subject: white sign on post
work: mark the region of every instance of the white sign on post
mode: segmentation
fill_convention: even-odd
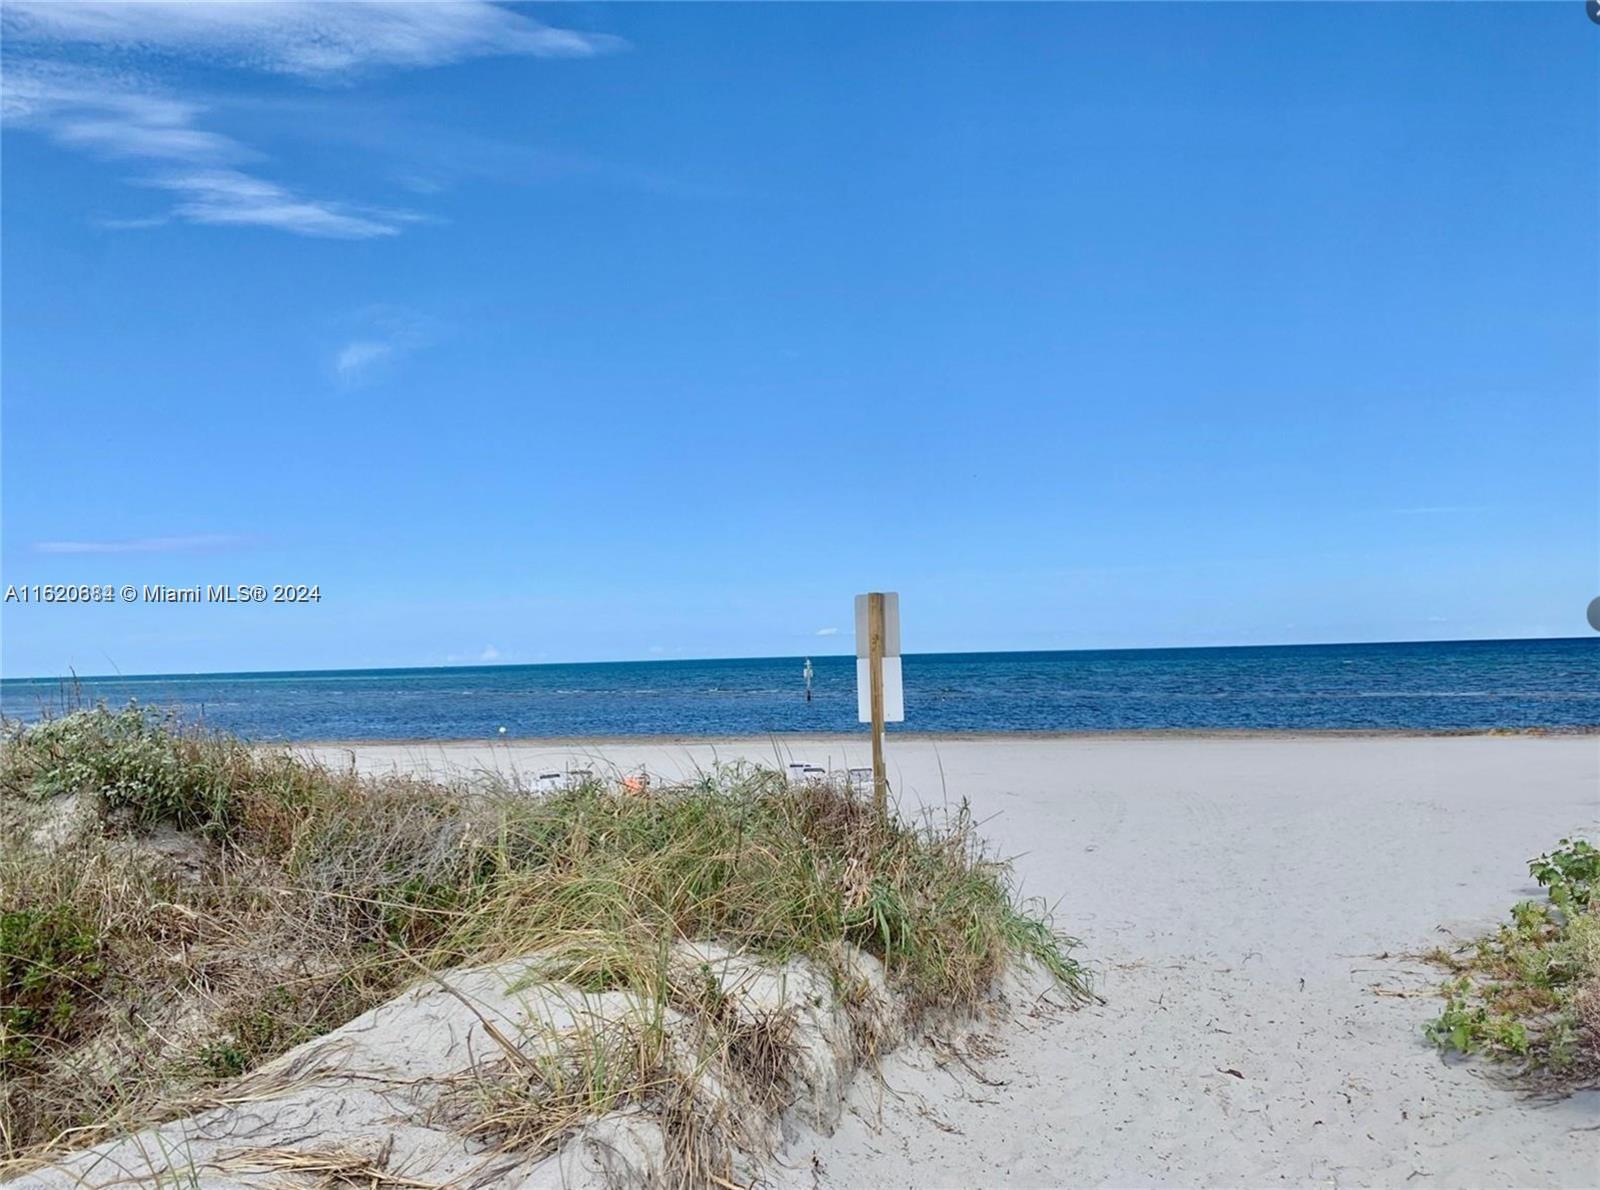
[[[884,593],[884,637],[883,682],[884,717],[886,722],[904,722],[904,702],[901,659],[901,640],[897,593]],[[870,723],[872,718],[871,709],[869,658],[868,596],[863,594],[855,597],[855,623],[858,699],[858,721]]]

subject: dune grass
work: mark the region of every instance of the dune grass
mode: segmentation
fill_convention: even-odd
[[[842,941],[882,959],[888,980],[913,1013],[972,1009],[988,996],[1008,963],[1023,961],[1046,969],[1073,1001],[1090,995],[1085,974],[1041,907],[1016,901],[1005,864],[986,854],[963,805],[937,821],[886,820],[848,791],[824,784],[793,787],[778,773],[740,766],[641,797],[598,781],[546,796],[481,781],[472,785],[334,771],[287,750],[252,748],[232,738],[188,730],[138,709],[97,708],[28,727],[6,725],[0,771],[0,1171],[178,1112],[190,1098],[356,1016],[426,973],[540,951],[554,976],[586,988],[662,993],[665,948],[678,940],[709,941],[776,960],[802,955],[826,966]],[[660,1064],[639,1037],[607,1037],[539,1075],[539,1102],[495,1105],[473,1128],[525,1138],[620,1098],[649,1099]],[[728,1035],[756,1090],[782,1063],[781,1037]],[[716,1004],[699,1005],[714,1025]]]

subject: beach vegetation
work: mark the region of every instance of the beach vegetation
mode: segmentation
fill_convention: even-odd
[[[847,942],[881,961],[887,983],[913,1015],[970,1011],[986,1001],[1009,965],[1024,963],[1048,972],[1068,1002],[1091,996],[1087,975],[1044,906],[1017,899],[1007,864],[987,851],[964,804],[915,821],[881,814],[850,789],[821,782],[796,786],[776,772],[738,765],[643,795],[602,778],[537,796],[502,780],[371,776],[181,725],[141,709],[95,707],[34,725],[7,724],[0,746],[0,1038],[0,1178],[49,1156],[179,1113],[199,1095],[337,1027],[417,981],[457,968],[538,954],[545,974],[589,990],[626,990],[699,1019],[754,1098],[780,1093],[790,1023],[780,1015],[751,1022],[730,1011],[712,979],[686,980],[666,960],[674,943],[705,942],[772,961],[806,958],[847,988],[854,975],[837,957]],[[540,1069],[475,1079],[462,1129],[514,1145],[549,1146],[581,1116],[621,1103],[647,1105],[686,1137],[705,1127],[690,1110],[699,1100],[663,1062],[660,1032],[647,1019],[578,1039]]]
[[[32,1057],[53,1040],[70,1036],[77,1005],[94,993],[105,968],[100,958],[101,942],[90,923],[71,905],[57,904],[40,907],[0,908],[0,1077]]]
[[[1600,851],[1586,840],[1562,838],[1556,848],[1529,861],[1529,875],[1546,890],[1545,900],[1518,902],[1495,932],[1450,948],[1438,948],[1427,957],[1451,972],[1441,990],[1447,1002],[1444,1011],[1424,1027],[1428,1038],[1445,1050],[1481,1055],[1510,1064],[1513,1077],[1524,1084],[1557,1091],[1600,1085]]]

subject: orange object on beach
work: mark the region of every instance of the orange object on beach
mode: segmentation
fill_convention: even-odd
[[[626,777],[622,780],[623,789],[627,792],[635,794],[643,794],[648,791],[649,783],[649,777],[645,773],[636,776]]]

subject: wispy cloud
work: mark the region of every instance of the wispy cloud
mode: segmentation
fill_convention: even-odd
[[[368,340],[356,340],[347,344],[336,353],[334,364],[335,372],[343,380],[350,381],[358,379],[365,375],[374,367],[393,356],[393,344]]]
[[[171,218],[202,224],[254,225],[307,236],[354,239],[393,235],[417,215],[306,197],[282,185],[236,167],[261,155],[228,136],[195,126],[205,108],[166,94],[145,79],[58,64],[22,62],[7,66],[2,114],[7,124],[38,130],[62,144],[109,158],[139,162],[153,170],[133,180],[176,194],[176,202],[165,215],[98,221],[103,227],[152,226]]]
[[[12,126],[34,129],[71,148],[148,167],[132,180],[177,196],[166,214],[96,220],[102,228],[149,227],[171,219],[200,224],[262,227],[312,237],[358,239],[393,236],[421,217],[411,212],[311,196],[260,173],[261,153],[211,126],[215,113],[127,70],[128,61],[160,62],[179,55],[240,69],[320,80],[339,80],[375,69],[428,67],[483,56],[590,57],[624,47],[620,38],[551,27],[488,0],[423,3],[400,0],[324,3],[313,0],[219,0],[8,0],[0,10],[6,73],[1,116]],[[53,56],[70,48],[72,63]]]
[[[404,223],[418,221],[413,213],[314,200],[298,196],[281,185],[231,169],[200,169],[149,178],[149,184],[175,192],[182,197],[172,212],[178,217],[202,224],[255,225],[309,236],[356,239],[396,235]]]
[[[345,385],[357,385],[372,380],[411,353],[432,343],[437,332],[436,324],[430,319],[395,306],[375,306],[362,311],[354,319],[360,331],[336,349],[332,361],[334,377]]]
[[[826,637],[838,635],[839,631],[838,627],[824,627],[816,630],[815,635],[819,637]]]
[[[194,535],[96,541],[48,541],[36,543],[34,549],[38,553],[64,555],[88,555],[197,552],[224,549],[243,544],[248,540],[244,537],[224,534]]]
[[[122,218],[116,217],[95,217],[91,219],[93,225],[109,230],[143,230],[167,225],[172,220],[164,214],[155,216]]]
[[[202,108],[195,104],[157,93],[136,75],[56,62],[23,59],[19,61],[8,61],[4,88],[0,92],[0,116],[18,120],[79,112],[103,112],[131,127],[153,129],[186,127]],[[10,9],[0,9],[1,16]]]
[[[525,55],[548,58],[588,58],[627,47],[622,38],[549,26],[488,0],[419,3],[414,0],[365,0],[359,3],[324,3],[319,0],[275,0],[271,4],[244,0],[140,0],[7,0],[3,12],[4,34],[15,44],[90,46],[112,51],[149,50],[188,54],[243,68],[322,79],[374,67],[427,67],[490,55]]]

